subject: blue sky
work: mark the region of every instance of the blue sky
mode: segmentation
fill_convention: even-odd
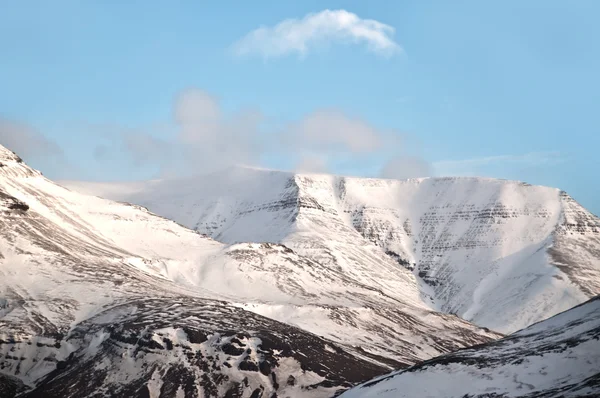
[[[323,171],[366,176],[479,175],[520,180],[563,188],[590,209],[600,214],[598,103],[600,99],[600,26],[596,23],[600,2],[594,1],[355,1],[228,1],[210,2],[186,1],[0,1],[0,142],[20,152],[24,158],[54,179],[131,180],[198,172],[229,163],[246,163],[275,168]]]

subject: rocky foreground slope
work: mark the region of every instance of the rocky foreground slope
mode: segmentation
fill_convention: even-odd
[[[39,397],[191,397],[214,396],[243,397],[328,397],[365,380],[440,354],[500,337],[497,333],[482,329],[451,315],[434,312],[420,301],[415,276],[399,265],[385,262],[379,270],[371,259],[373,277],[361,278],[324,265],[281,244],[253,243],[223,244],[139,207],[84,195],[62,188],[25,165],[19,157],[0,146],[0,396]],[[386,286],[374,282],[390,279]]]
[[[572,397],[600,397],[600,295],[586,303],[522,330],[498,341],[459,351],[427,361],[403,371],[373,380],[342,394],[342,398],[386,398],[419,397],[476,398],[543,397],[547,398]]]
[[[476,178],[436,178],[399,181],[290,173],[243,168],[233,168],[222,172],[183,180],[157,181],[134,184],[96,184],[70,182],[69,186],[95,194],[147,206],[150,210],[226,243],[253,241],[280,243],[331,271],[347,275],[396,299],[418,301],[435,310],[457,315],[476,324],[507,333],[517,330],[577,305],[600,293],[600,220],[582,207],[567,194],[557,189],[510,181]],[[279,309],[263,307],[256,311],[284,319]]]

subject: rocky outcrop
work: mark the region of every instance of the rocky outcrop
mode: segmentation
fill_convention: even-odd
[[[10,397],[21,391],[20,397],[80,397],[95,396],[102,392],[112,397],[174,397],[181,393],[186,397],[209,397],[292,396],[329,397],[362,381],[385,372],[387,368],[351,354],[345,348],[294,327],[271,320],[219,302],[178,297],[167,299],[138,299],[110,308],[79,324],[64,336],[51,336],[0,342],[0,351],[7,353],[1,358],[0,366],[4,371],[14,369],[14,377],[5,376],[0,386],[5,392],[3,397]],[[29,388],[19,385],[17,377],[36,368],[35,362],[51,364],[53,369]],[[32,350],[38,354],[31,358]]]

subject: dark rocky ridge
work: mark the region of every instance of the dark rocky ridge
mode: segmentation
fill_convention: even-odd
[[[113,307],[78,325],[65,336],[49,335],[46,354],[35,359],[56,363],[56,369],[19,397],[75,398],[82,397],[148,397],[152,378],[160,375],[161,385],[157,387],[161,397],[173,397],[180,388],[187,397],[248,396],[257,391],[258,396],[298,396],[301,391],[322,390],[321,394],[332,395],[368,378],[384,373],[387,369],[371,362],[359,359],[345,348],[299,329],[230,306],[226,303],[180,297],[174,297],[169,300],[141,299]],[[0,368],[5,367],[6,362],[24,360],[23,355],[33,343],[26,339],[0,342],[2,350],[13,354],[1,359]],[[15,378],[2,378],[0,382],[0,391],[4,391],[3,397],[13,397],[18,390],[23,388]],[[71,347],[65,359],[58,359],[60,346]],[[105,323],[104,318],[112,318],[110,323]],[[128,376],[126,380],[120,378],[121,374]]]

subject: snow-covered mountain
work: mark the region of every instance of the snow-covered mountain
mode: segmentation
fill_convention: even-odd
[[[342,398],[360,398],[445,397],[449,398],[532,397],[558,398],[569,397],[600,397],[600,295],[588,302],[497,341],[449,354],[427,361],[403,371],[377,378],[342,394]]]
[[[341,253],[326,253],[327,245],[314,247],[306,234],[306,249],[299,252],[283,244],[237,240],[235,244],[224,244],[167,219],[154,215],[144,208],[77,193],[57,185],[23,163],[16,155],[0,146],[0,396],[47,397],[128,396],[136,397],[211,396],[251,397],[290,396],[327,397],[370,378],[454,350],[500,337],[495,333],[473,325],[453,315],[435,312],[422,302],[415,275],[380,252],[379,248],[367,242],[359,249],[345,248],[345,236],[333,242]],[[273,227],[260,222],[248,226],[267,233]],[[282,235],[298,226],[281,219]],[[360,264],[354,272],[345,272],[350,264]],[[273,211],[286,217],[286,207]],[[371,252],[366,259],[354,258]],[[339,258],[347,262],[336,267]]]
[[[568,195],[557,189],[510,181],[479,178],[432,178],[401,181],[290,173],[246,168],[233,168],[225,171],[183,180],[122,184],[66,183],[69,187],[96,195],[146,206],[152,211],[226,243],[251,242],[279,243],[322,266],[322,272],[344,275],[377,290],[384,296],[417,306],[424,304],[434,310],[457,315],[476,324],[507,333],[512,332],[577,305],[600,293],[600,220],[583,208]],[[276,308],[261,306],[254,311],[280,319],[286,318]]]

